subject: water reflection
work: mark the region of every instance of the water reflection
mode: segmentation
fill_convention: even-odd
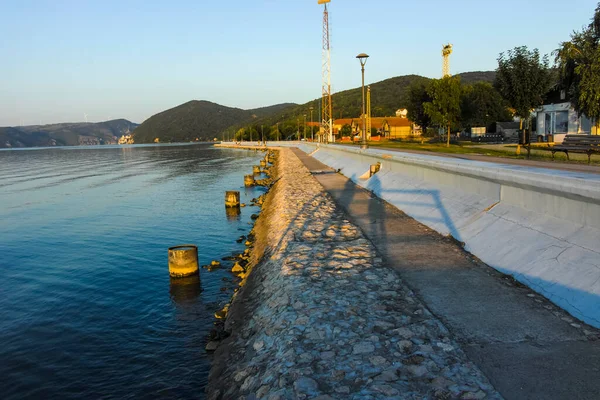
[[[238,207],[225,207],[226,216],[229,221],[237,221],[241,219],[241,209]]]
[[[171,278],[170,283],[170,295],[173,301],[179,305],[185,305],[194,302],[198,298],[202,291],[200,276],[199,274],[188,277],[180,278]]]

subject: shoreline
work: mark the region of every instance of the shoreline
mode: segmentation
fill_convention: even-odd
[[[379,399],[401,395],[405,398],[500,398],[485,376],[466,356],[441,322],[437,320],[404,283],[393,269],[386,267],[373,246],[339,208],[291,150],[280,147],[273,177],[276,182],[267,194],[262,210],[253,230],[255,238],[250,260],[252,266],[240,289],[233,298],[225,323],[225,330],[230,336],[221,342],[215,353],[206,391],[209,399],[253,398],[260,399],[317,398],[364,398]]]

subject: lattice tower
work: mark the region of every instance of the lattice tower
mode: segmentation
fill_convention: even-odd
[[[331,86],[331,58],[330,41],[329,18],[329,14],[327,4],[331,0],[318,0],[318,4],[324,4],[323,25],[322,61],[322,116],[321,127],[322,141],[329,142],[333,141],[333,120]]]
[[[445,77],[450,76],[450,55],[451,55],[453,51],[453,46],[450,44],[448,44],[443,47],[442,51],[443,61],[443,70],[442,77]]]

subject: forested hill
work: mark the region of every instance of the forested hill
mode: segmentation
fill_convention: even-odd
[[[116,120],[94,123],[88,123],[84,122],[76,123],[63,123],[47,125],[42,125],[11,127],[0,127],[0,148],[25,147],[63,146],[115,144],[120,136],[134,130],[139,125],[124,119],[116,119]]]
[[[392,78],[370,84],[371,92],[372,116],[376,117],[391,116],[395,115],[396,110],[407,107],[408,87],[419,81],[427,81],[431,79],[416,75],[406,75]],[[360,116],[362,100],[361,87],[333,93],[332,99],[334,119],[343,118],[352,118]],[[319,121],[320,99],[316,99],[306,104],[292,106],[280,111],[278,114],[256,120],[256,124],[272,125],[278,122],[284,122],[284,126],[294,127],[299,116],[302,120],[304,114],[310,115],[309,109],[313,106],[313,121]],[[478,71],[458,74],[462,82],[468,84],[476,82],[486,82],[493,83],[496,73],[495,71]],[[230,128],[230,131],[234,131],[241,126]]]
[[[289,103],[282,104],[250,110],[228,107],[206,101],[198,101],[194,100],[157,114],[144,121],[134,132],[135,143],[151,143],[157,138],[162,142],[183,142],[197,140],[211,140],[216,137],[220,137],[222,132],[231,126],[239,124],[250,123],[256,119],[267,116],[296,105]]]

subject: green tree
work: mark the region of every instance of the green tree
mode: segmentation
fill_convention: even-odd
[[[555,51],[555,61],[559,71],[559,79],[561,87],[565,89],[569,95],[570,100],[577,113],[585,116],[596,122],[596,126],[600,129],[600,3],[598,3],[594,17],[588,27],[580,32],[574,32],[571,36],[571,40],[560,44],[560,48]]]
[[[407,98],[407,109],[408,113],[407,115],[408,119],[421,126],[423,133],[427,132],[427,127],[431,126],[431,118],[425,111],[424,105],[432,100],[428,90],[431,84],[429,81],[419,80],[409,86]]]
[[[460,105],[461,95],[461,87],[460,78],[448,76],[437,80],[433,80],[430,87],[428,89],[428,93],[432,100],[424,104],[425,113],[428,115],[432,122],[442,127],[447,127],[448,132],[447,139],[447,147],[450,147],[450,130],[452,125],[458,123],[460,119],[461,109]]]
[[[347,124],[344,124],[340,130],[340,135],[343,136],[351,136],[352,132],[352,128],[351,125]]]
[[[521,119],[520,128],[523,129],[523,120],[528,120],[533,109],[543,104],[543,97],[549,88],[551,81],[551,75],[547,56],[541,57],[538,49],[530,50],[525,46],[521,46],[500,54],[498,60],[498,65],[496,77],[494,85],[513,110],[515,115]]]
[[[488,127],[494,122],[499,121],[512,121],[512,116],[508,110],[506,102],[494,87],[490,83],[484,82],[477,82],[472,85],[463,85],[462,89],[461,108],[461,123],[463,127],[483,126]]]

